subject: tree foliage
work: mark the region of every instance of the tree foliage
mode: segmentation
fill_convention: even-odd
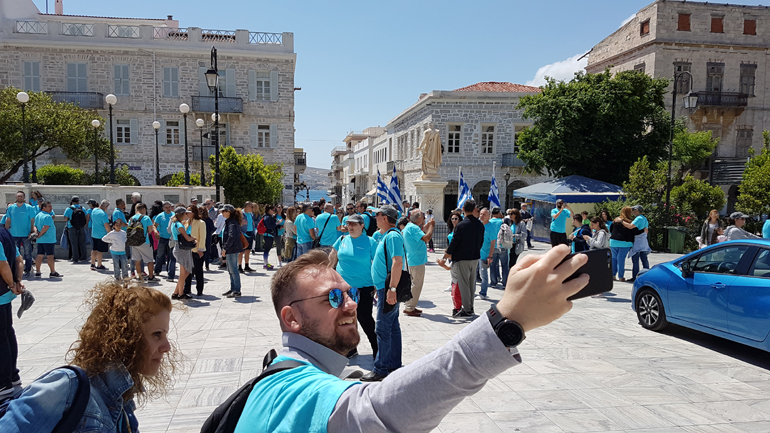
[[[763,135],[764,144],[759,155],[755,155],[752,148],[752,156],[746,166],[740,188],[740,194],[735,208],[750,215],[755,215],[770,214],[770,133],[764,130]]]
[[[28,92],[30,99],[25,108],[25,135],[28,158],[39,157],[54,149],[59,149],[70,159],[76,162],[93,157],[94,149],[100,160],[107,160],[109,156],[109,141],[103,137],[103,125],[98,129],[96,138],[90,121],[97,119],[105,126],[105,121],[93,112],[85,110],[69,103],[56,103],[51,100],[51,96],[43,92]],[[0,119],[0,182],[5,182],[19,170],[23,163],[22,128],[22,113],[20,105],[16,98],[19,89],[8,87],[0,91],[0,110],[3,114]]]
[[[720,187],[710,185],[704,181],[696,179],[689,175],[687,175],[681,185],[673,187],[671,193],[671,201],[673,206],[678,209],[680,214],[693,214],[702,218],[706,215],[713,209],[721,209],[725,203],[725,198],[724,193]]]
[[[690,132],[685,129],[683,123],[677,122],[677,126],[673,142],[673,158],[679,162],[680,170],[680,177],[684,178],[688,172],[699,168],[712,154],[719,142],[719,139],[712,139],[712,131],[704,131]]]
[[[183,186],[185,185],[184,179],[185,181],[184,171],[179,171],[181,172],[174,173],[172,177],[166,184],[166,186],[174,187]],[[190,173],[190,185],[195,186],[200,186],[201,183],[200,174],[196,173]]]
[[[64,164],[59,165],[49,164],[41,167],[37,169],[39,183],[45,185],[84,185],[105,184],[109,182],[109,167],[99,173],[98,179],[95,179],[95,173],[85,173],[82,169],[74,168]],[[116,168],[115,172],[116,182],[123,186],[134,186],[136,183],[126,167],[122,166]]]
[[[628,178],[629,168],[645,154],[654,165],[665,155],[670,133],[670,118],[664,107],[663,98],[668,82],[664,79],[654,79],[645,74],[633,71],[624,71],[613,76],[609,71],[599,74],[576,73],[574,79],[567,83],[549,78],[540,94],[522,97],[519,107],[524,109],[524,118],[534,119],[534,124],[516,137],[520,148],[519,157],[527,163],[527,170],[561,177],[576,174],[620,185]]]
[[[228,146],[221,149],[220,156],[220,185],[224,188],[225,198],[227,202],[240,207],[245,201],[252,201],[260,203],[275,203],[280,199],[283,187],[283,178],[282,167],[277,164],[265,164],[262,156],[258,154],[248,154],[242,155],[237,153],[234,148]],[[215,166],[213,154],[210,158],[211,167]]]

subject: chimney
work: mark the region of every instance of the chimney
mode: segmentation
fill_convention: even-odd
[[[173,15],[167,15],[167,19],[169,20],[173,20]]]
[[[63,0],[55,0],[55,14],[58,15],[63,15]]]

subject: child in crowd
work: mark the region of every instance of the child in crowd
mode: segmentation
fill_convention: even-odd
[[[120,229],[126,224],[122,220],[116,219],[113,225],[113,230],[106,234],[102,239],[103,242],[110,244],[109,249],[113,259],[114,275],[115,280],[121,281],[119,280],[128,278],[128,271],[126,251],[126,242],[127,236],[126,232]]]

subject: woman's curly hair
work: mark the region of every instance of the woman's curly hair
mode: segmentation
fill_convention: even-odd
[[[88,292],[85,303],[92,311],[79,333],[78,340],[73,344],[68,353],[72,363],[82,368],[92,377],[111,369],[117,363],[122,364],[130,374],[134,385],[124,396],[124,401],[136,397],[140,404],[147,398],[163,395],[171,386],[177,366],[177,350],[171,341],[171,350],[164,356],[158,373],[154,376],[146,376],[139,373],[143,367],[145,346],[144,326],[152,317],[163,311],[172,311],[170,298],[158,290],[136,284],[126,285],[114,281],[100,283]]]

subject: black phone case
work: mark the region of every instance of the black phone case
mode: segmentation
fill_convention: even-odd
[[[604,248],[602,249],[597,249],[571,254],[565,257],[564,261],[568,260],[576,254],[584,254],[588,256],[588,262],[580,268],[572,275],[565,280],[565,282],[573,279],[582,274],[586,273],[590,276],[590,280],[587,286],[574,295],[568,298],[570,301],[612,291],[613,286],[611,256],[610,249]]]

